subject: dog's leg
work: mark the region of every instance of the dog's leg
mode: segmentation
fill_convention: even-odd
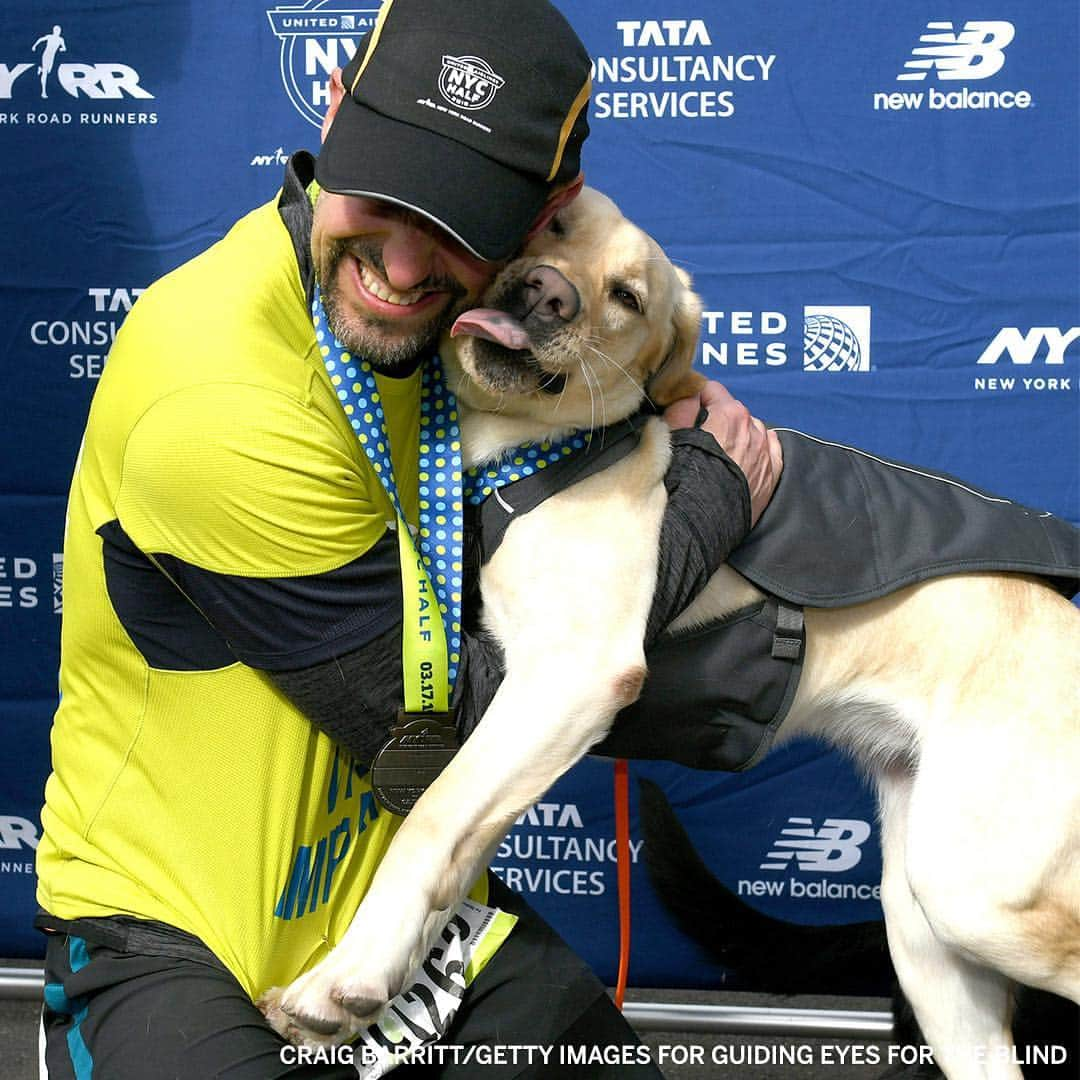
[[[1011,1014],[1011,984],[1005,977],[975,963],[939,939],[932,928],[908,880],[907,850],[910,841],[908,824],[914,777],[906,771],[896,770],[878,776],[883,866],[882,894],[890,951],[899,979],[939,1065],[949,1080],[1021,1080],[1022,1074],[1012,1061]]]
[[[291,1035],[332,1034],[335,1040],[351,1035],[373,1020],[424,958],[448,917],[520,814],[605,733],[619,708],[635,698],[645,675],[643,662],[620,667],[620,674],[609,679],[603,659],[578,655],[573,660],[593,676],[589,684],[574,686],[566,673],[573,668],[558,657],[545,657],[546,679],[522,678],[504,683],[479,726],[432,789],[418,802],[400,828],[369,891],[341,942],[316,968],[292,984],[279,1003],[292,1022]],[[562,683],[554,693],[547,679]]]
[[[808,640],[806,669],[788,728],[815,730],[852,751],[872,772],[905,759],[917,770],[905,817],[904,878],[935,938],[975,965],[1074,1000],[1080,998],[1080,690],[1076,660],[1080,647],[1080,620],[1074,607],[1043,585],[1019,577],[969,574],[927,582],[857,608],[807,612]]]
[[[284,1014],[312,1032],[343,1038],[370,1022],[425,957],[432,940],[520,814],[607,732],[618,710],[637,698],[645,676],[643,636],[655,582],[657,541],[666,497],[662,480],[669,456],[666,429],[650,424],[636,454],[556,496],[515,523],[482,575],[486,618],[504,646],[507,675],[480,724],[402,824],[347,932],[326,958],[290,986],[280,1000]],[[609,536],[621,540],[614,558]]]

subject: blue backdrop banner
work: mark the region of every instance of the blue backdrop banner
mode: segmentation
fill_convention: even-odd
[[[697,364],[767,420],[927,466],[1077,522],[1080,517],[1080,107],[1077,93],[1080,11],[1072,0],[951,8],[918,0],[733,0],[729,3],[560,0],[595,60],[586,180],[609,194],[692,274],[705,306]],[[91,396],[119,325],[150,282],[216,241],[239,215],[273,196],[292,149],[317,149],[329,71],[348,60],[378,6],[341,0],[197,4],[181,1],[6,0],[0,8],[0,242],[3,254],[0,341],[9,400],[0,445],[0,955],[36,956],[32,867],[56,692],[65,495]],[[633,769],[660,784],[713,873],[759,910],[803,923],[846,923],[879,918],[877,837],[871,796],[846,763],[817,745],[799,744],[734,777],[651,763]],[[527,895],[606,978],[614,977],[617,937],[609,763],[585,761],[522,819],[495,859],[499,874]],[[635,817],[633,983],[746,986],[739,972],[722,969],[677,929],[645,878]]]

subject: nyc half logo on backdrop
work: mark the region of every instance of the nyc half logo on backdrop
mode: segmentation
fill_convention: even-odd
[[[316,127],[320,127],[329,102],[328,79],[333,69],[345,66],[354,54],[358,41],[375,25],[380,5],[376,1],[364,6],[343,4],[338,0],[309,0],[303,5],[280,5],[267,11],[271,29],[280,42],[280,66],[282,81],[290,102],[302,117]],[[251,164],[263,164],[257,160]]]
[[[77,31],[66,31],[61,24],[51,23],[41,27],[41,33],[31,41],[31,30],[21,42],[12,35],[3,44],[4,61],[0,63],[0,126],[38,127],[60,125],[148,125],[158,123],[158,115],[141,105],[137,111],[130,108],[133,103],[153,100],[154,95],[142,85],[140,73],[131,65],[113,60],[87,56],[80,47]]]
[[[1007,49],[1014,40],[1016,29],[1014,23],[992,20],[971,20],[962,24],[944,21],[929,21],[921,32],[895,78],[898,87],[873,93],[874,111],[951,111],[1028,109],[1033,104],[1030,90],[1002,87],[997,76],[1007,68]],[[982,85],[992,79],[991,85]]]

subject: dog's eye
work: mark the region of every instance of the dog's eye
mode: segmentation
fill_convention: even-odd
[[[638,313],[643,313],[643,306],[641,301],[637,294],[625,286],[619,285],[612,286],[611,294],[612,298],[625,307]]]
[[[555,216],[551,220],[548,227],[549,230],[554,236],[561,237],[565,235],[566,229],[564,224],[559,216]]]

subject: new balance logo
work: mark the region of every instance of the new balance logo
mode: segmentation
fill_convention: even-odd
[[[911,58],[904,64],[905,71],[897,76],[897,81],[923,81],[932,69],[941,81],[985,79],[997,73],[1005,63],[1004,49],[1011,43],[1015,34],[1014,24],[1003,21],[967,21],[960,32],[956,33],[952,22],[930,22],[919,40],[921,44],[913,49]]]
[[[759,869],[766,870],[786,870],[794,862],[800,870],[816,872],[838,872],[851,869],[859,863],[862,855],[861,846],[870,836],[871,830],[869,823],[858,819],[825,819],[820,829],[815,829],[811,818],[791,817]]]

